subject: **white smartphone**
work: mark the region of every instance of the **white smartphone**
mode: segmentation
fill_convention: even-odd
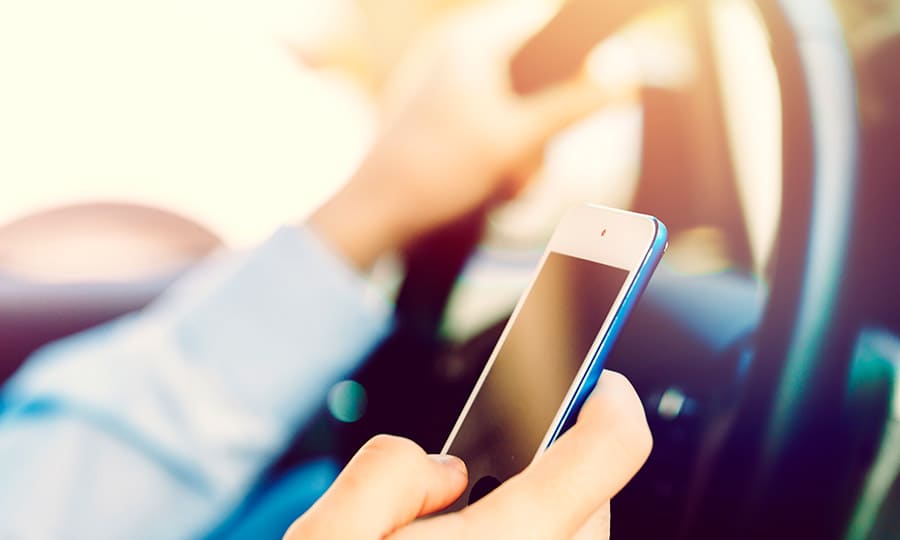
[[[542,256],[536,275],[514,310],[441,452],[460,456],[469,468],[469,486],[450,511],[474,502],[523,469],[549,447],[572,424],[599,377],[605,357],[657,265],[666,247],[666,226],[651,216],[586,204],[568,212],[559,224]]]

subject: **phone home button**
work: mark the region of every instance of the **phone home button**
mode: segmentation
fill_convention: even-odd
[[[470,492],[468,503],[469,505],[473,504],[497,488],[501,483],[499,480],[491,476],[485,476],[478,480],[473,486]]]

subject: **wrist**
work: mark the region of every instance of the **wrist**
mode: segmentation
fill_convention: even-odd
[[[386,169],[367,159],[350,181],[311,216],[309,223],[333,247],[359,269],[365,269],[372,265],[379,256],[388,251],[402,248],[418,235],[419,228],[416,224],[408,222],[409,208],[404,202],[405,194],[390,188],[391,184],[385,181]],[[403,185],[395,181],[394,185]]]

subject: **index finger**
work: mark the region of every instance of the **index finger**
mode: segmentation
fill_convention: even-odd
[[[645,462],[653,444],[641,402],[633,388],[624,376],[614,372],[603,372],[592,395],[585,405],[576,424],[523,472],[507,481],[488,496],[460,512],[417,523],[401,532],[416,536],[440,538],[571,538],[597,509],[601,507],[623,488]]]

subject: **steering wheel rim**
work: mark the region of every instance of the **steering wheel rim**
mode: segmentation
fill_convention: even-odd
[[[835,346],[836,332],[827,332],[837,320],[834,311],[840,301],[842,277],[847,269],[851,235],[854,225],[859,132],[852,60],[844,42],[841,27],[833,8],[827,0],[803,1],[781,0],[783,12],[794,30],[806,91],[811,145],[809,159],[810,184],[802,188],[809,191],[809,211],[805,224],[784,221],[783,234],[799,237],[806,230],[806,253],[802,266],[793,264],[787,243],[778,247],[777,258],[784,262],[775,269],[775,283],[782,276],[791,277],[799,271],[802,285],[797,292],[793,332],[785,352],[784,372],[777,390],[766,449],[767,454],[777,453],[784,443],[783,439],[801,414],[804,401],[818,401],[809,387],[798,393],[795,386],[804,376],[813,379],[818,371],[833,371],[837,367],[846,367],[850,355],[843,355],[844,364],[825,352]],[[796,196],[789,182],[784,182],[783,192],[782,221],[788,212],[787,204]],[[788,178],[794,164],[786,159],[784,178]],[[790,156],[790,140],[786,137],[784,156]],[[772,311],[775,325],[781,322]]]
[[[821,485],[808,485],[808,492],[823,498],[829,493],[821,467],[834,462],[836,451],[822,452],[797,470],[797,460],[817,438],[835,433],[843,385],[852,347],[853,329],[845,328],[839,312],[854,222],[859,135],[853,65],[834,9],[827,0],[758,0],[757,6],[771,37],[771,51],[780,85],[783,115],[783,147],[782,204],[771,273],[771,288],[757,336],[753,360],[749,367],[732,429],[716,460],[711,487],[700,506],[716,510],[703,512],[694,524],[694,535],[708,537],[725,534],[738,538],[784,533],[788,524],[808,521],[810,517],[786,502],[796,490],[779,488],[801,485],[815,477]],[[742,504],[725,512],[716,499],[743,488]],[[830,520],[818,519],[824,533]],[[759,512],[765,498],[765,513]],[[812,529],[804,532],[818,538]]]

